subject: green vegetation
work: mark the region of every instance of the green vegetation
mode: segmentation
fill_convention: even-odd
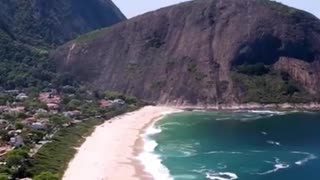
[[[312,100],[312,96],[303,89],[299,87],[297,83],[287,74],[282,72],[279,72],[268,69],[263,68],[259,65],[260,66],[254,66],[250,65],[245,68],[243,64],[239,71],[233,72],[232,77],[234,81],[241,90],[245,96],[240,100],[244,103],[252,102],[263,103],[286,103],[284,102],[293,103],[300,103],[309,102]],[[254,71],[262,69],[262,72]]]
[[[111,91],[107,91],[106,93],[105,91],[105,99],[113,100],[117,99],[121,99],[125,101],[125,102],[129,104],[141,106],[142,105],[140,101],[135,97],[131,96],[127,96],[120,93]]]
[[[207,75],[199,71],[198,70],[197,64],[196,63],[191,61],[188,65],[187,69],[191,76],[197,81],[202,81],[205,77],[206,79]]]
[[[31,169],[32,174],[37,175],[43,172],[50,172],[56,174],[60,177],[62,176],[64,171],[66,168],[68,163],[73,157],[76,152],[74,148],[79,146],[84,141],[86,136],[90,135],[96,125],[98,125],[104,122],[104,120],[94,118],[87,121],[85,121],[77,125],[72,126],[65,128],[61,130],[56,134],[52,140],[52,142],[45,145],[40,150],[37,154],[33,157],[32,162],[33,165]],[[108,119],[126,112],[134,110],[139,107],[135,106],[133,107],[131,106],[126,106],[116,109],[111,109],[104,114],[104,118]]]
[[[93,130],[94,126],[101,123],[105,120],[138,107],[140,103],[133,97],[120,96],[127,102],[123,105],[106,109],[100,108],[99,103],[100,99],[92,95],[68,74],[57,74],[54,63],[48,60],[49,51],[84,31],[103,26],[114,18],[120,21],[123,17],[107,17],[93,18],[87,11],[82,13],[87,17],[81,17],[85,21],[77,25],[82,26],[75,29],[63,27],[62,21],[67,25],[71,22],[77,21],[78,13],[74,14],[75,8],[82,9],[84,4],[73,1],[45,1],[37,4],[32,0],[21,1],[14,0],[5,2],[0,8],[1,15],[0,26],[0,105],[5,106],[0,118],[5,120],[3,124],[4,128],[0,130],[1,145],[8,144],[11,139],[14,149],[8,152],[0,161],[6,163],[0,166],[0,180],[17,179],[31,176],[35,180],[58,180],[68,162],[74,154],[74,147],[79,146],[86,136]],[[55,90],[58,97],[63,95],[63,102],[56,101],[52,103],[48,101],[40,102],[38,93],[51,92]],[[108,29],[104,28],[80,37],[78,41],[89,41],[99,37]],[[107,9],[111,11],[110,6],[105,7],[98,1],[90,1],[89,5],[98,11],[103,12]],[[18,93],[28,93],[27,99],[15,99]],[[67,111],[79,110],[80,115],[71,117]],[[50,109],[46,105],[50,103],[59,107]],[[38,151],[37,147],[46,144]],[[17,93],[13,93],[5,90],[13,90]]]
[[[266,66],[262,63],[256,63],[258,64],[241,65],[236,68],[236,70],[238,73],[245,74],[251,76],[261,76],[269,73],[270,71],[269,67]]]
[[[44,172],[34,177],[34,180],[59,180],[59,179],[58,175],[48,172]]]
[[[6,160],[8,168],[9,167],[16,167],[20,166],[23,162],[24,161],[29,157],[28,154],[28,152],[24,150],[18,149],[17,150],[13,150],[9,152],[6,156]]]
[[[8,180],[9,176],[6,174],[0,174],[0,180]]]
[[[32,98],[34,99],[29,99],[24,102],[24,106],[27,111],[33,111],[39,109],[48,109],[47,105],[41,102],[36,98]]]
[[[159,48],[164,44],[165,44],[165,43],[162,38],[160,34],[156,32],[154,32],[153,35],[148,37],[146,41],[146,44],[148,47]]]
[[[88,11],[80,13],[85,14],[76,28],[68,25],[77,20],[79,15],[74,15],[74,11],[78,11],[75,9],[83,9],[83,3],[76,3],[70,0],[64,1],[60,0],[52,1],[45,1],[41,3],[37,3],[33,0],[20,1],[20,0],[5,1],[0,8],[1,13],[0,28],[0,87],[7,89],[21,89],[34,87],[40,90],[47,88],[57,87],[55,83],[59,78],[55,71],[54,65],[48,61],[48,57],[49,51],[85,31],[100,27],[104,27],[107,19],[112,25],[113,19],[118,22],[123,18],[114,14],[110,17],[100,16],[89,16]],[[107,9],[111,11],[109,6],[107,7],[96,1],[85,2],[91,8],[98,5],[101,8],[95,9],[98,15]],[[88,40],[92,38],[97,38],[107,29],[102,29],[80,37],[79,41],[84,40]],[[96,14],[94,10],[91,14]],[[77,27],[79,25],[84,27]]]
[[[68,163],[73,157],[76,151],[75,147],[80,146],[86,136],[90,135],[96,126],[115,116],[122,114],[126,112],[135,110],[145,104],[132,97],[115,92],[108,92],[102,93],[96,92],[92,92],[82,86],[74,90],[75,94],[66,94],[52,95],[54,98],[61,97],[62,101],[59,104],[59,111],[45,109],[44,104],[35,98],[30,97],[23,102],[28,112],[22,113],[3,113],[0,118],[7,120],[9,124],[7,127],[11,126],[8,130],[4,129],[0,131],[1,143],[7,143],[13,136],[16,140],[19,138],[19,143],[23,141],[21,145],[17,145],[16,149],[8,152],[3,162],[7,164],[0,166],[0,178],[7,178],[12,179],[28,177],[32,177],[35,179],[46,179],[53,180],[61,178]],[[25,120],[30,118],[34,120],[30,120],[39,122],[34,128],[27,124],[23,124],[21,120]],[[105,102],[110,101],[110,106],[100,106],[101,102]],[[18,132],[19,130],[19,135],[9,133],[9,131]],[[43,114],[37,114],[39,109],[45,112]]]
[[[103,29],[98,29],[85,34],[80,36],[76,39],[75,38],[75,42],[80,43],[86,43],[91,42],[102,37],[105,33],[105,32],[109,30],[109,28],[101,28]]]
[[[1,166],[0,169],[0,174],[2,175],[2,179],[3,178],[10,175],[12,177],[18,178],[22,178],[30,175],[27,169],[30,167],[28,151],[21,149],[15,149],[17,150],[13,150],[6,154],[5,159],[7,163],[6,166]]]
[[[14,100],[15,99],[11,96],[5,94],[1,94],[0,97],[0,105],[2,106],[7,104],[7,102],[12,103]]]
[[[60,176],[62,175],[68,163],[73,157],[77,150],[73,148],[79,146],[84,141],[84,137],[90,134],[95,126],[102,122],[96,119],[92,119],[92,120],[84,122],[78,125],[65,128],[61,130],[56,134],[52,140],[52,142],[47,144],[43,146],[40,150],[33,158],[32,162],[33,166],[31,169],[32,174],[37,175],[47,171],[52,173],[56,173]]]

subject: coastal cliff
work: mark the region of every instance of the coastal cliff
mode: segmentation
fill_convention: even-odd
[[[199,0],[179,4],[142,15],[108,28],[89,33],[60,47],[52,54],[51,59],[57,64],[59,72],[69,73],[97,90],[117,91],[153,102],[161,104],[185,105],[208,104],[214,105],[223,104],[262,103],[304,103],[317,102],[320,94],[319,78],[320,44],[320,22],[318,18],[306,12],[286,6],[276,2],[265,0]]]

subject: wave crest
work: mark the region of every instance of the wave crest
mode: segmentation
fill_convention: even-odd
[[[210,179],[211,180],[233,180],[238,179],[238,177],[235,173],[227,172],[219,172],[217,173],[208,173],[206,174],[206,178]]]
[[[163,165],[159,155],[155,154],[155,149],[158,145],[156,141],[151,139],[149,136],[152,135],[162,132],[160,128],[153,127],[155,126],[153,125],[148,128],[143,136],[144,146],[144,151],[137,158],[141,161],[145,168],[146,172],[150,173],[153,177],[156,180],[173,180],[168,169]]]

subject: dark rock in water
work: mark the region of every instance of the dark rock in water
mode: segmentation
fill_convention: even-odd
[[[165,8],[145,14],[118,24],[110,28],[90,33],[66,44],[58,49],[52,54],[52,58],[58,65],[60,72],[68,72],[99,90],[113,90],[136,96],[143,99],[160,103],[185,104],[220,104],[252,102],[268,103],[291,102],[306,102],[315,101],[320,91],[319,81],[320,41],[320,23],[319,19],[308,13],[274,2],[266,0],[197,0]]]

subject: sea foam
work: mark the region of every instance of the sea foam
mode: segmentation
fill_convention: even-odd
[[[314,154],[306,152],[294,151],[293,151],[290,153],[296,154],[300,154],[307,155],[307,157],[301,160],[295,162],[296,165],[302,165],[306,163],[311,160],[317,159],[317,155],[316,157]]]
[[[281,143],[280,142],[268,140],[267,143],[272,145],[281,146]]]
[[[161,133],[161,129],[157,128],[153,125],[146,129],[146,133],[142,135],[144,142],[144,151],[137,158],[141,161],[145,168],[146,172],[150,173],[153,177],[156,180],[173,180],[168,169],[162,164],[161,160],[159,155],[155,154],[155,149],[158,145],[156,141],[151,139],[150,136],[159,133]]]
[[[285,169],[290,167],[290,165],[286,163],[280,162],[280,159],[279,158],[275,158],[275,162],[271,162],[267,161],[265,162],[274,164],[274,169],[272,169],[262,173],[256,173],[259,175],[264,175],[276,172],[282,169]]]
[[[211,180],[233,180],[238,179],[238,177],[235,173],[227,172],[219,172],[217,173],[208,173],[206,174],[206,178],[210,179]]]
[[[276,111],[262,110],[249,110],[248,112],[260,114],[269,114],[284,115],[288,113],[286,112]]]

